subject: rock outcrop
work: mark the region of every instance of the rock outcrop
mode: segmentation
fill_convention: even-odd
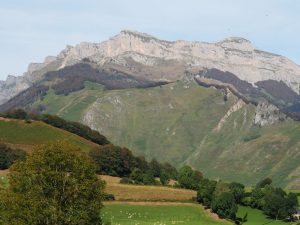
[[[263,126],[270,125],[275,123],[279,121],[283,121],[287,119],[287,116],[282,112],[275,106],[271,104],[266,101],[260,101],[256,108],[255,116],[253,121],[254,125]]]

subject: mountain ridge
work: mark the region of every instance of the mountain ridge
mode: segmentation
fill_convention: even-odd
[[[0,104],[24,90],[37,81],[42,74],[37,75],[33,74],[40,70],[48,71],[49,64],[56,62],[58,64],[49,70],[56,70],[61,69],[66,66],[78,63],[85,59],[90,60],[100,67],[102,67],[112,63],[116,66],[127,68],[131,66],[130,60],[140,64],[144,67],[154,67],[161,63],[169,63],[171,67],[175,67],[175,64],[183,64],[180,66],[182,71],[190,71],[215,68],[224,71],[231,72],[241,79],[251,83],[254,87],[256,82],[270,79],[285,82],[290,89],[299,94],[300,88],[300,66],[285,57],[255,49],[251,42],[243,38],[236,37],[226,38],[220,41],[212,43],[194,41],[194,42],[178,40],[179,41],[171,41],[161,40],[153,36],[143,33],[125,30],[107,40],[99,43],[82,42],[74,46],[68,46],[56,56],[52,56],[46,57],[43,63],[33,63],[28,66],[28,71],[23,76],[15,78],[13,82],[8,81],[0,83]],[[153,80],[159,80],[174,81],[182,78],[184,74],[174,74],[171,76],[165,73],[159,76],[151,74],[149,77]]]

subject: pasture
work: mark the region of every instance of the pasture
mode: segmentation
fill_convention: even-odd
[[[239,208],[237,216],[242,217],[247,213],[248,215],[248,220],[244,225],[284,225],[288,225],[297,224],[295,223],[290,223],[281,221],[277,221],[267,218],[263,213],[263,212],[257,209],[254,209],[249,207],[239,206]]]
[[[112,225],[174,225],[178,224],[185,225],[230,225],[231,223],[224,220],[216,219],[202,208],[201,206],[189,204],[184,205],[157,205],[139,204],[135,205],[127,204],[112,204],[110,205],[105,205],[102,211],[102,215],[103,221]]]
[[[164,202],[162,201],[175,202],[191,202],[196,196],[196,192],[191,190],[182,189],[162,186],[154,186],[138,185],[134,185],[120,184],[120,178],[116,177],[106,176],[101,176],[102,180],[106,181],[106,192],[114,195],[117,201],[159,201]]]

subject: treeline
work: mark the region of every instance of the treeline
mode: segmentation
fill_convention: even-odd
[[[274,187],[271,184],[272,182],[270,178],[266,178],[260,182],[250,191],[246,193],[244,185],[236,182],[231,183],[227,183],[220,181],[218,182],[213,180],[205,179],[201,180],[197,194],[197,201],[216,213],[222,218],[227,218],[233,220],[238,224],[244,223],[247,219],[247,214],[242,218],[237,218],[236,214],[238,209],[238,204],[262,210],[266,215],[273,219],[279,219],[283,220],[287,218],[293,219],[293,215],[296,211],[298,205],[297,194],[293,193],[286,193],[283,189]]]
[[[21,109],[18,109],[6,112],[0,114],[1,117],[16,119],[21,119],[26,121],[29,122],[32,120],[42,121],[50,125],[67,131],[75,134],[93,142],[97,144],[102,145],[108,144],[110,143],[106,138],[106,137],[102,135],[97,131],[93,130],[89,127],[80,123],[77,122],[67,121],[57,116],[52,115],[48,114],[40,114],[40,115],[33,113],[28,113],[25,111]]]
[[[95,162],[98,174],[122,177],[121,183],[134,184],[157,185],[157,184],[168,185],[171,179],[177,181],[176,186],[184,188],[197,190],[200,181],[202,178],[202,172],[193,170],[190,166],[184,166],[178,171],[175,167],[168,163],[161,163],[154,159],[149,162],[142,156],[134,156],[130,150],[126,148],[123,148],[111,144],[107,145],[101,146],[90,151],[89,155]]]
[[[20,160],[24,160],[26,156],[27,155],[25,151],[18,149],[13,149],[2,143],[0,143],[0,170],[4,170],[9,168],[15,161]]]

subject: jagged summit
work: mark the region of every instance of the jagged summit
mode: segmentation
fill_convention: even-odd
[[[251,44],[251,41],[248,40],[244,38],[240,37],[228,37],[230,38],[226,38],[222,40],[217,42],[218,43],[225,43],[232,42],[240,44],[246,43]]]
[[[117,35],[116,36],[125,34],[126,35],[132,35],[141,37],[155,39],[159,39],[149,34],[141,32],[130,30],[123,30]]]

